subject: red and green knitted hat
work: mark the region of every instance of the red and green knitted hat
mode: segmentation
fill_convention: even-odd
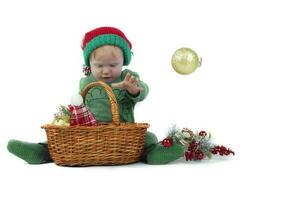
[[[90,54],[97,48],[106,45],[113,45],[118,47],[123,51],[124,59],[124,65],[129,65],[131,58],[131,54],[132,54],[131,50],[132,46],[130,42],[122,31],[116,28],[112,27],[100,27],[86,33],[83,39],[82,46],[85,64],[86,66],[90,66],[89,59]]]

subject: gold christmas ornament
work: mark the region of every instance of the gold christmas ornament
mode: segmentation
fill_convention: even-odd
[[[195,51],[189,48],[180,48],[175,51],[172,57],[172,66],[174,70],[178,73],[183,75],[187,75],[193,73],[197,68],[201,66],[202,59],[200,56],[200,59]]]

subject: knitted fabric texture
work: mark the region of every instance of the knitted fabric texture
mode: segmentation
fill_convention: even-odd
[[[171,147],[164,147],[161,143],[157,143],[157,144],[153,146],[154,147],[150,149],[149,152],[146,152],[146,163],[155,165],[166,164],[173,161],[178,159],[183,156],[184,152],[184,150],[180,144],[174,143],[173,144]]]
[[[131,54],[132,54],[131,50],[132,46],[130,42],[122,31],[116,28],[112,27],[100,27],[86,33],[83,39],[82,46],[85,64],[86,66],[90,66],[89,59],[90,55],[95,49],[105,45],[111,45],[119,47],[122,50],[124,58],[124,65],[129,65],[131,58]]]
[[[25,142],[17,140],[10,140],[7,145],[7,148],[9,152],[26,161],[27,163],[32,164],[40,164],[45,163],[52,162],[48,149],[47,144],[43,143],[33,143]]]

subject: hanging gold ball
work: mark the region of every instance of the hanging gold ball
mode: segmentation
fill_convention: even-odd
[[[178,73],[183,75],[187,75],[193,73],[201,64],[199,60],[199,58],[196,52],[189,48],[180,48],[175,51],[172,57],[172,66],[174,70]]]

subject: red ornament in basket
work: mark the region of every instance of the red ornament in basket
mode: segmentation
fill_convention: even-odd
[[[71,114],[70,119],[70,126],[80,125],[87,126],[92,126],[97,124],[97,122],[94,116],[88,108],[83,104],[83,100],[82,96],[78,94],[79,95],[74,95],[71,100],[71,105],[68,106],[69,109]]]

